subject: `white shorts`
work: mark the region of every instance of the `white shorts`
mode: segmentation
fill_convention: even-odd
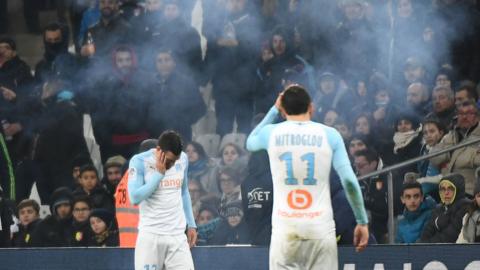
[[[283,270],[298,269],[307,270],[311,269],[318,270],[337,270],[338,266],[337,245],[335,235],[334,233],[323,239],[308,239],[308,240],[285,236],[272,236],[269,254],[269,264],[270,270]]]
[[[158,235],[146,232],[139,232],[135,248],[135,270],[193,270],[194,266],[192,257],[188,243],[187,238],[185,234],[175,236],[163,235]]]

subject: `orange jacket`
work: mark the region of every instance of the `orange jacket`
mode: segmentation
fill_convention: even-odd
[[[139,213],[138,206],[131,204],[129,199],[128,192],[128,173],[125,173],[118,185],[116,189],[115,196],[116,217],[118,224],[120,240],[120,247],[135,247],[138,231]]]

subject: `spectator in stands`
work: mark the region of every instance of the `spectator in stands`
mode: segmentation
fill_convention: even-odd
[[[377,44],[372,26],[365,16],[365,7],[363,2],[358,0],[343,1],[341,6],[342,10],[342,19],[335,31],[335,54],[337,58],[336,65],[337,70],[342,72],[341,77],[348,78],[359,74],[365,76],[369,74],[378,65],[378,51]]]
[[[420,237],[424,227],[430,219],[432,210],[436,207],[436,203],[431,197],[424,197],[421,184],[415,181],[413,182],[407,182],[403,183],[401,200],[403,205],[405,206],[403,214],[399,219],[397,232],[395,240],[396,243],[415,243]]]
[[[91,206],[91,202],[88,196],[83,195],[79,195],[73,199],[73,221],[72,225],[73,229],[71,239],[72,246],[79,247],[84,247],[88,246],[90,238],[92,237],[93,233],[90,226],[89,218],[92,207]]]
[[[242,203],[244,214],[244,220],[248,226],[250,235],[252,240],[251,245],[269,246],[271,235],[271,214],[273,206],[273,186],[268,155],[266,151],[253,152],[247,166],[247,175],[241,186],[241,191]]]
[[[253,111],[252,83],[254,80],[255,62],[258,51],[251,48],[259,48],[258,28],[254,17],[250,14],[250,10],[247,5],[251,1],[245,0],[234,1],[230,0],[225,2],[225,10],[222,5],[214,8],[219,13],[204,21],[204,32],[208,46],[207,57],[211,66],[210,73],[212,74],[213,94],[215,101],[215,110],[217,122],[217,133],[221,136],[231,132],[233,128],[233,124],[235,119],[238,126],[238,131],[242,133],[248,133]]]
[[[197,228],[198,232],[197,245],[207,245],[211,240],[214,235],[216,230],[218,226],[222,220],[219,216],[218,212],[214,206],[205,203],[199,211],[199,213],[196,219]]]
[[[456,88],[455,97],[455,103],[457,106],[468,100],[472,100],[476,102],[478,101],[478,94],[475,83],[471,81],[464,81]]]
[[[148,124],[150,128],[150,132],[153,137],[158,137],[165,129],[173,129],[180,133],[184,141],[190,141],[192,138],[192,131],[191,126],[197,122],[206,112],[206,106],[200,93],[198,87],[188,74],[180,69],[177,57],[170,48],[161,48],[156,51],[155,56],[156,74],[149,84],[148,88],[152,91],[149,98],[150,102],[148,103],[149,111],[149,115]]]
[[[237,161],[232,164],[224,166],[219,170],[217,178],[219,189],[221,192],[221,198],[219,211],[221,216],[225,216],[225,213],[227,205],[232,202],[241,200],[241,184],[245,177],[245,164],[239,161]]]
[[[13,209],[14,206],[11,205],[11,201],[7,199],[9,198],[3,193],[3,190],[0,186],[0,226],[1,224],[0,233],[0,247],[8,247],[11,245],[10,236],[11,238],[11,233],[10,226],[15,223],[14,222],[12,217],[14,212]]]
[[[440,86],[438,86],[433,89],[432,96],[433,110],[434,111],[427,115],[428,118],[434,116],[438,118],[445,127],[449,130],[453,127],[454,123],[453,124],[453,119],[455,115],[455,105],[454,94],[451,88]]]
[[[202,190],[214,194],[218,194],[218,188],[215,177],[213,174],[215,165],[213,160],[208,157],[202,145],[196,142],[192,141],[186,145],[185,151],[188,157],[189,162],[188,169],[188,179],[197,179],[201,184]]]
[[[462,175],[464,179],[465,191],[468,195],[473,196],[473,194],[475,183],[475,171],[478,166],[480,166],[480,156],[478,150],[478,145],[471,145],[466,147],[460,148],[448,153],[430,159],[433,165],[441,168],[441,173],[445,175],[449,173],[458,173]],[[457,123],[454,129],[444,136],[442,140],[432,149],[434,151],[441,150],[465,141],[471,138],[474,138],[480,136],[480,127],[479,122],[480,118],[479,109],[473,100],[469,100],[460,105],[457,110]]]
[[[22,159],[25,154],[24,147],[24,133],[25,125],[21,108],[27,96],[31,94],[31,86],[33,79],[30,68],[18,55],[16,49],[16,44],[14,40],[8,37],[0,37],[0,119],[3,125],[3,133],[8,142],[6,142],[12,163],[13,167]],[[10,194],[9,187],[3,185],[6,194]]]
[[[163,9],[164,5],[162,0],[146,0],[145,3],[145,8],[143,12],[138,16],[133,18],[132,22],[132,26],[136,35],[138,41],[149,41],[152,36],[152,32],[156,27],[162,23],[163,17]]]
[[[404,77],[405,81],[407,84],[407,86],[413,83],[418,83],[416,82],[424,83],[426,82],[427,76],[427,71],[425,65],[418,58],[412,57],[408,57],[405,62]],[[405,88],[402,89],[406,89],[406,86]]]
[[[97,24],[101,17],[101,13],[99,9],[99,4],[97,0],[93,1],[90,1],[90,4],[87,9],[83,11],[79,29],[78,36],[75,37],[75,44],[76,50],[78,53],[81,47],[85,42],[84,39],[87,35],[87,33],[88,29],[92,27],[96,24]]]
[[[65,187],[61,187],[54,191],[50,200],[51,202],[50,208],[52,213],[39,223],[32,235],[32,246],[37,247],[68,247],[72,245],[71,238],[73,230],[72,225],[72,208],[73,196],[71,190]]]
[[[90,224],[93,235],[89,242],[89,246],[106,247],[119,247],[119,239],[118,232],[115,228],[114,215],[109,210],[102,208],[98,208],[92,210],[90,214],[89,219]]]
[[[316,113],[320,115],[320,117],[325,116],[329,109],[332,109],[338,111],[344,111],[352,107],[351,101],[351,97],[349,93],[348,94],[348,89],[344,87],[340,87],[340,83],[338,78],[334,74],[330,72],[319,73],[317,84],[317,89],[315,90],[313,102]]]
[[[452,89],[455,84],[454,78],[453,75],[453,71],[451,67],[442,67],[439,71],[435,77],[435,87],[439,86],[443,87],[447,87]]]
[[[102,185],[107,192],[112,196],[113,196],[118,185],[123,175],[124,171],[124,167],[127,161],[123,156],[119,155],[108,158],[104,166],[104,177],[102,180]]]
[[[217,228],[209,244],[215,245],[238,244],[249,244],[251,241],[249,233],[248,227],[243,218],[244,215],[241,204],[241,201],[232,201],[226,205],[224,214],[223,219]]]
[[[352,135],[352,132],[349,125],[346,121],[346,120],[340,117],[335,120],[333,127],[340,133],[342,137],[345,142],[349,141]]]
[[[412,112],[416,114],[418,118],[424,118],[431,110],[431,104],[429,101],[429,92],[427,87],[424,83],[416,82],[418,83],[413,83],[409,85],[407,89],[407,93],[406,97],[407,105]]]
[[[76,82],[75,77],[78,72],[76,59],[74,55],[68,52],[69,37],[68,34],[68,26],[57,22],[48,24],[43,33],[44,53],[43,58],[35,65],[35,79],[37,84],[41,85],[46,82],[55,78],[69,80],[72,82]]]
[[[438,192],[438,184],[441,179],[440,169],[432,164],[429,160],[425,160],[421,161],[417,164],[417,169],[419,173],[419,177],[421,177],[416,180],[422,185],[422,190],[425,195],[429,195],[437,201],[439,201]],[[422,129],[423,137],[424,142],[420,151],[420,155],[425,155],[429,153],[441,140],[446,133],[446,130],[438,120],[434,118],[428,118],[423,121]]]
[[[104,162],[110,157],[117,155],[121,155],[127,159],[135,154],[141,142],[149,137],[147,130],[147,104],[149,99],[148,84],[148,75],[139,69],[136,54],[131,47],[122,45],[115,48],[112,54],[112,61],[108,69],[109,74],[96,83],[96,85],[89,90],[85,98],[90,110],[92,117],[92,123],[96,139],[100,147],[101,155]]]
[[[97,24],[88,29],[82,45],[80,54],[84,57],[90,57],[95,56],[104,60],[108,57],[113,48],[119,45],[131,42],[131,26],[119,13],[119,0],[99,0],[99,7],[101,16]]]
[[[12,240],[12,247],[32,247],[32,237],[33,233],[38,225],[41,221],[39,213],[40,209],[39,204],[35,200],[31,199],[25,199],[20,202],[17,207],[17,215],[19,219],[20,223],[18,226],[19,229],[18,232],[13,233]]]
[[[182,1],[174,0],[164,0],[162,4],[163,6],[163,23],[152,25],[152,29],[150,29],[151,35],[147,41],[150,40],[155,47],[161,47],[170,48],[174,56],[178,71],[188,77],[193,78],[193,82],[196,87],[205,83],[202,77],[203,65],[202,52],[199,33],[191,26],[190,22],[185,20],[181,4]],[[142,43],[146,40],[140,40]]]
[[[421,126],[417,117],[417,116],[409,112],[401,112],[397,117],[395,125],[396,129],[393,138],[394,145],[393,146],[393,155],[390,164],[394,164],[402,162],[419,156],[421,148],[421,143],[422,139],[421,132]],[[407,172],[417,172],[417,168],[415,164],[413,164],[399,170],[400,177],[403,178],[403,175]],[[385,155],[384,158],[388,158]],[[401,183],[401,179],[399,182]]]
[[[353,123],[353,133],[361,134],[365,136],[371,136],[372,128],[372,121],[373,121],[370,115],[366,113],[362,113],[355,117]]]
[[[102,187],[98,178],[98,173],[95,167],[91,163],[83,166],[80,170],[80,187],[75,190],[74,193],[76,196],[83,195],[88,196],[92,204],[92,208],[103,208],[108,210],[113,213],[114,211],[113,197]]]
[[[79,187],[80,175],[80,169],[85,165],[89,164],[93,164],[93,163],[89,155],[85,154],[78,154],[72,161],[72,177],[75,189]]]
[[[353,81],[351,86],[354,91],[353,97],[355,102],[352,102],[352,106],[348,116],[350,120],[355,119],[361,115],[371,111],[373,106],[372,89],[370,85],[368,85],[368,81],[363,79],[358,79]],[[357,121],[352,121],[355,122]]]
[[[354,158],[355,154],[359,151],[364,150],[368,148],[373,149],[372,143],[371,142],[368,137],[365,136],[361,134],[353,134],[348,144],[348,152],[351,159],[352,161]]]
[[[338,112],[337,111],[333,109],[328,109],[330,110],[327,110],[322,118],[317,118],[321,116],[318,115],[318,113],[316,118],[319,119],[321,119],[321,122],[326,125],[332,127],[339,116]]]
[[[360,185],[364,199],[365,205],[371,217],[370,220],[370,228],[378,243],[386,243],[387,239],[387,222],[388,218],[387,195],[386,175],[380,175],[382,176],[370,178],[360,181]],[[383,163],[377,153],[369,149],[356,152],[354,156],[354,165],[358,176],[363,176],[375,171],[383,169]]]
[[[468,208],[466,214],[463,218],[462,225],[463,223],[462,229],[458,238],[456,242],[459,243],[480,243],[480,169],[477,169],[477,178],[474,193],[474,198]]]
[[[198,215],[202,205],[202,197],[205,196],[205,192],[202,187],[201,183],[197,179],[193,178],[194,179],[189,179],[188,185],[188,189],[190,194],[192,206],[193,216],[196,218]]]
[[[87,147],[83,134],[83,121],[82,116],[73,100],[74,95],[70,84],[64,81],[58,80],[53,80],[45,83],[40,91],[35,93],[29,101],[26,107],[26,115],[28,115],[28,121],[26,126],[31,139],[35,138],[31,152],[34,157],[34,162],[39,166],[39,175],[35,175],[38,190],[42,203],[48,204],[50,196],[54,190],[60,187],[65,187],[74,188],[74,183],[72,180],[72,160],[80,154],[88,153]]]
[[[439,193],[441,200],[441,204],[436,207],[432,212],[431,218],[425,226],[420,238],[419,242],[426,243],[453,243],[457,240],[462,228],[462,219],[467,212],[468,206],[471,202],[465,196],[465,183],[464,177],[460,174],[450,174],[443,177],[439,184]]]

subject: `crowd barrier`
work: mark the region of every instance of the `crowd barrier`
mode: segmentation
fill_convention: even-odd
[[[415,270],[419,269],[430,270],[480,270],[480,245],[454,245],[383,245],[371,246],[361,253],[356,253],[352,247],[339,247],[339,269],[348,270]],[[134,249],[108,248],[52,248],[50,249],[0,249],[0,270],[67,270],[72,269],[77,270],[133,270]],[[229,246],[227,247],[197,247],[192,250],[196,270],[268,270],[268,249],[261,247]]]

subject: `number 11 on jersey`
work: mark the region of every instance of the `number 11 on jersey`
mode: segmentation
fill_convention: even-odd
[[[300,157],[302,162],[306,162],[307,168],[307,177],[303,179],[303,185],[316,185],[317,181],[314,177],[315,154],[311,152],[305,154]],[[279,156],[280,161],[285,161],[286,167],[286,173],[287,177],[285,180],[285,185],[298,185],[298,179],[294,177],[293,164],[292,152],[285,152]]]

